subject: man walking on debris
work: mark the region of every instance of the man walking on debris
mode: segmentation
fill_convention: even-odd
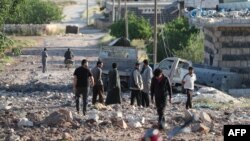
[[[184,87],[185,91],[186,95],[187,93],[186,109],[192,108],[192,94],[194,90],[194,83],[196,80],[196,75],[195,75],[192,67],[189,67],[188,71],[189,69],[189,71],[183,78],[182,83]]]
[[[45,47],[44,50],[42,53],[42,71],[44,74],[47,70],[47,59],[48,55],[47,50]]]
[[[166,106],[167,100],[167,95],[169,95],[169,103],[171,103],[171,100],[172,90],[170,81],[168,77],[163,75],[162,70],[158,68],[154,71],[154,75],[152,79],[151,86],[151,98],[152,102],[154,97],[155,98],[155,102],[157,110],[158,116],[159,116],[158,121],[159,129],[163,129],[164,128],[165,120],[164,115],[164,111]]]
[[[88,64],[87,60],[83,59],[81,63],[82,66],[77,68],[74,73],[73,88],[73,90],[75,94],[76,106],[77,113],[79,114],[79,99],[82,94],[83,108],[83,115],[87,114],[86,113],[88,93],[89,93],[89,88],[90,84],[89,83],[89,78],[92,86],[94,83],[94,79],[92,75],[92,74],[88,68]]]
[[[69,49],[65,52],[64,56],[65,58],[64,63],[66,64],[70,63],[68,64],[73,64],[73,60],[72,60],[74,56],[74,55],[70,48],[67,48]]]
[[[99,104],[100,103],[104,103],[104,99],[103,96],[104,90],[102,78],[102,70],[101,68],[103,67],[103,63],[100,61],[98,61],[96,67],[91,70],[92,73],[94,78],[95,83],[93,89],[93,97],[92,102],[93,106],[95,104],[97,100],[97,95],[98,97]]]
[[[113,69],[109,71],[109,75],[108,92],[106,100],[106,103],[107,105],[112,104],[121,104],[121,93],[120,78],[119,73],[117,69],[117,64],[115,63],[113,63],[112,66]]]
[[[152,68],[149,66],[148,61],[149,60],[144,60],[143,63],[144,64],[143,68],[142,77],[143,83],[142,98],[142,106],[144,107],[148,107],[149,105],[149,97],[151,82],[152,76],[153,78]]]
[[[132,72],[130,76],[130,82],[131,98],[131,105],[134,105],[134,101],[136,97],[137,103],[138,104],[136,105],[141,106],[141,91],[143,88],[143,84],[141,75],[139,71],[139,63],[137,63],[135,64],[135,68]]]

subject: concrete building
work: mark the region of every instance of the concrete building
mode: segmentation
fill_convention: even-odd
[[[130,1],[127,1],[127,6],[128,12],[132,12],[138,16],[142,16],[143,17],[147,20],[153,25],[154,21],[154,1],[152,0],[140,0],[136,1],[132,0],[128,0]],[[178,3],[175,1],[177,0],[158,0],[158,10],[157,8],[158,14],[158,21],[157,19],[158,24],[163,24],[172,20],[178,17],[179,12],[178,9]],[[113,9],[113,4],[112,0],[107,0],[106,5],[106,10],[108,11],[109,15],[109,19],[110,21],[114,20],[112,19],[117,20],[118,10],[118,4],[117,0],[115,1],[114,6],[114,12]],[[123,18],[124,16],[125,9],[125,5],[124,1],[121,0],[121,14]]]
[[[250,79],[250,11],[246,10],[250,7],[250,2],[238,2],[236,3],[220,3],[217,8],[218,10],[204,11],[194,10],[189,12],[189,18],[191,23],[201,28],[204,32],[205,39],[204,44],[205,52],[205,56],[204,60],[205,64],[212,66],[224,68],[228,68],[233,71],[240,73],[243,79],[245,85],[249,85]],[[194,17],[192,12],[197,13]],[[230,1],[228,0],[224,0],[224,2]]]

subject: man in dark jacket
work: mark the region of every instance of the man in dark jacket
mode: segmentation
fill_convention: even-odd
[[[167,95],[169,95],[169,103],[171,103],[171,100],[172,90],[170,81],[168,77],[163,75],[162,70],[158,68],[154,71],[154,77],[152,78],[151,89],[151,98],[152,102],[154,97],[155,99],[155,103],[157,108],[157,112],[159,116],[158,121],[159,128],[162,129],[164,128],[165,120],[164,115],[164,111],[166,106],[167,100]]]
[[[73,60],[72,60],[74,56],[74,55],[70,48],[67,48],[69,49],[65,52],[64,57],[65,58],[64,63],[66,64],[70,63],[73,64]]]
[[[75,94],[76,102],[76,108],[78,115],[79,113],[79,99],[82,94],[83,108],[83,115],[87,114],[86,113],[87,104],[89,89],[90,84],[89,82],[89,78],[91,81],[91,85],[95,84],[94,83],[94,79],[92,75],[92,74],[88,68],[88,63],[85,59],[81,61],[82,66],[77,68],[74,73],[73,90]]]
[[[117,64],[115,63],[113,63],[112,66],[113,69],[109,71],[109,79],[108,88],[108,92],[106,100],[106,103],[107,105],[112,104],[121,104],[121,91],[120,78],[119,73],[117,69]]]
[[[47,50],[45,47],[44,50],[42,53],[42,71],[44,74],[47,70],[47,61],[48,55]]]
[[[104,91],[104,89],[102,77],[102,72],[103,62],[99,61],[98,61],[95,68],[94,67],[91,71],[93,75],[95,83],[93,89],[93,95],[92,102],[93,106],[95,104],[97,100],[97,96],[99,97],[98,99],[99,103],[104,103],[103,95]]]

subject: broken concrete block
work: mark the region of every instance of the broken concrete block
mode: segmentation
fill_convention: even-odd
[[[129,121],[129,126],[131,126],[133,128],[141,128],[142,126],[140,122],[136,121],[131,121],[130,123]]]
[[[210,130],[210,128],[201,123],[197,123],[193,124],[191,129],[192,129],[193,132],[201,132],[207,134]]]
[[[63,134],[63,140],[72,141],[74,140],[72,136],[70,134],[66,132],[66,133]]]
[[[32,127],[33,126],[33,122],[28,120],[27,118],[21,118],[20,120],[19,118],[18,127],[26,126],[24,127]]]
[[[200,117],[203,122],[207,122],[211,123],[212,121],[212,120],[209,115],[205,112],[201,112],[200,115]]]
[[[126,129],[128,127],[125,121],[121,119],[122,120],[118,120],[116,124],[118,126],[121,128]]]

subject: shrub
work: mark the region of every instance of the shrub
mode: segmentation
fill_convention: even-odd
[[[0,32],[0,58],[4,56],[4,52],[8,49],[13,45],[13,41],[5,36],[4,34]]]
[[[150,24],[147,20],[142,17],[138,17],[135,15],[130,13],[129,15],[128,13],[128,25],[129,39],[133,40],[134,39],[142,39],[147,40],[151,37],[152,33],[151,25]],[[110,34],[118,38],[119,37],[125,37],[125,19],[122,19],[118,21],[111,25],[111,30]]]
[[[45,24],[49,23],[53,21],[59,21],[63,18],[62,13],[62,9],[58,7],[55,3],[49,1],[37,0],[10,0],[11,2],[11,8],[9,9],[7,18],[5,19],[5,23],[8,24]]]

